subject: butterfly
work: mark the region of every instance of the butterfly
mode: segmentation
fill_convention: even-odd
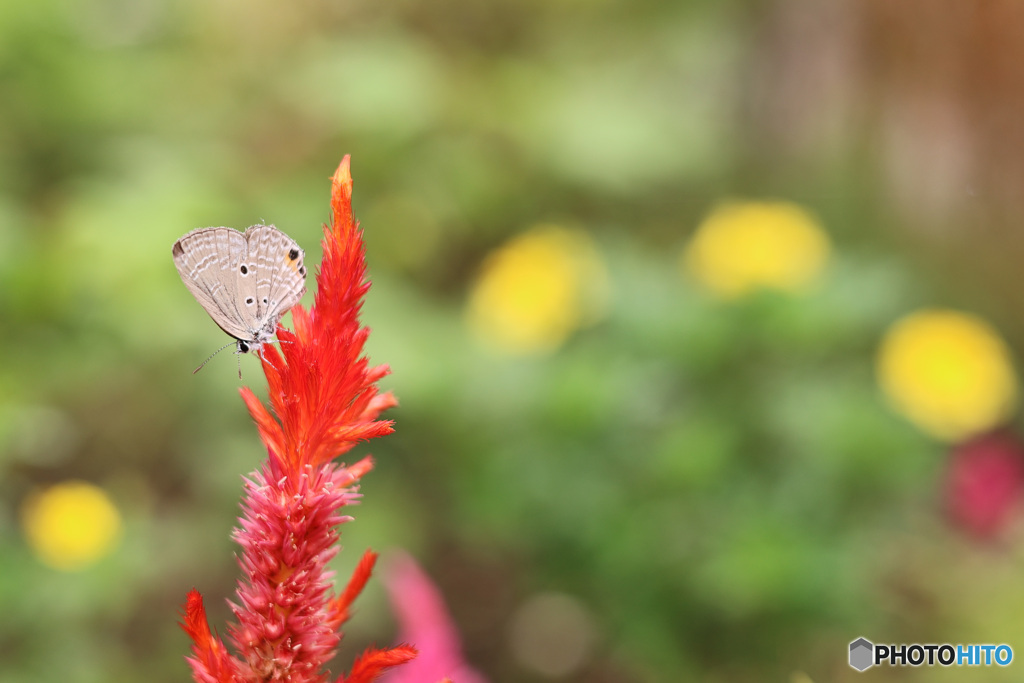
[[[305,292],[304,252],[296,242],[272,225],[254,225],[242,232],[226,227],[212,227],[193,230],[176,241],[172,248],[172,256],[182,281],[218,326],[235,340],[237,354],[253,352],[260,356],[263,345],[274,341],[277,324],[282,315],[299,301]]]

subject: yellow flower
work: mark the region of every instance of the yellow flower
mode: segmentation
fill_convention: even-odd
[[[721,204],[702,222],[683,253],[683,267],[711,291],[724,298],[735,298],[757,288],[771,288],[794,292],[806,289],[818,278],[828,259],[830,248],[827,236],[815,218],[798,205],[787,202],[738,202]]]
[[[54,568],[67,571],[81,569],[93,563],[108,553],[115,545],[120,535],[122,522],[119,512],[105,492],[92,484],[78,481],[68,481],[53,486],[29,498],[24,505],[22,518],[24,532],[29,545],[41,561]]]
[[[950,310],[922,310],[897,321],[888,331],[882,341],[877,360],[877,371],[880,384],[892,405],[925,432],[940,439],[956,441],[998,425],[1009,417],[1016,405],[1017,381],[1007,346],[991,326],[975,316]]]
[[[573,331],[596,320],[602,314],[607,282],[603,265],[587,233],[542,224],[513,239],[489,255],[484,261],[481,272],[470,294],[466,315],[468,326],[485,344],[502,352],[519,355],[552,351],[563,343]]]

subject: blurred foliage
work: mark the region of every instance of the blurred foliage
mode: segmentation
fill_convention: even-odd
[[[178,280],[169,254],[173,240],[196,226],[274,223],[305,246],[309,264],[318,263],[320,225],[328,216],[328,177],[344,153],[352,153],[356,212],[365,229],[373,286],[365,307],[372,361],[391,364],[397,433],[373,445],[379,468],[367,478],[337,566],[344,577],[366,547],[407,547],[437,580],[463,633],[468,659],[494,682],[544,680],[545,663],[525,660],[509,642],[540,594],[568,595],[593,644],[565,681],[851,680],[845,648],[858,635],[880,642],[1005,642],[1024,652],[1017,634],[1024,601],[1020,545],[980,546],[946,528],[942,515],[944,448],[889,409],[875,382],[875,350],[892,323],[917,307],[940,305],[975,311],[1004,331],[1011,350],[1024,340],[1007,274],[1017,267],[994,230],[972,251],[970,212],[923,230],[942,208],[953,153],[917,164],[931,127],[876,129],[886,101],[871,86],[881,58],[851,24],[884,32],[887,18],[878,3],[740,2],[689,1],[415,2],[44,0],[0,3],[0,606],[0,681],[185,681],[187,644],[175,612],[193,585],[206,594],[213,624],[225,624],[237,569],[229,536],[245,474],[264,456],[240,399],[233,358],[219,357],[195,377],[189,372],[224,340]],[[600,319],[564,330],[542,355],[505,355],[476,339],[467,309],[493,257],[540,223],[585,235],[607,285]],[[735,198],[794,201],[816,215],[833,246],[814,287],[791,293],[760,290],[722,301],[679,266],[687,239],[717,204]],[[95,566],[63,573],[37,560],[22,529],[24,505],[51,483],[84,480],[104,489],[123,517],[120,546]],[[382,592],[372,581],[343,645],[342,659],[395,633]],[[878,680],[952,680],[954,670],[876,670]],[[263,379],[251,358],[242,358],[245,383],[260,389]],[[974,680],[1005,680],[1006,670],[976,670]],[[986,255],[997,254],[1013,267],[990,268]]]

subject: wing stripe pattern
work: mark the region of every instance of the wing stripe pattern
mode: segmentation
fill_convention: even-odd
[[[185,285],[219,326],[228,334],[239,339],[247,339],[250,335],[236,305],[235,280],[231,273],[239,267],[246,251],[246,243],[242,234],[230,228],[201,228],[190,232],[177,241],[172,250],[176,267]]]
[[[272,226],[257,225],[248,229],[245,234],[250,246],[250,252],[257,255],[257,272],[259,276],[256,282],[257,303],[259,307],[258,320],[260,327],[267,325],[276,326],[277,318],[300,300],[305,291],[305,271],[303,265],[304,253],[297,243]],[[297,253],[296,259],[290,258],[291,253]],[[254,253],[253,244],[258,245]],[[267,304],[262,303],[267,298]]]
[[[273,338],[277,323],[282,314],[298,302],[305,291],[304,253],[297,243],[273,226],[254,225],[242,233],[230,228],[220,227],[193,230],[174,243],[172,253],[176,267],[185,285],[222,330],[254,349]]]

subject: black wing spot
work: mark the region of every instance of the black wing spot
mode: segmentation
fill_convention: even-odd
[[[306,268],[303,266],[299,268],[299,272],[304,278],[306,274]]]
[[[289,251],[288,255],[289,259],[293,261],[297,259],[299,255],[299,251],[298,250],[293,248]]]
[[[263,301],[264,305],[267,305],[269,303],[267,298],[264,298]]]
[[[245,264],[241,264],[240,271],[243,276],[248,274],[249,270]]]
[[[245,302],[247,305],[251,305],[254,303],[254,299],[252,297],[248,297],[245,301]]]

